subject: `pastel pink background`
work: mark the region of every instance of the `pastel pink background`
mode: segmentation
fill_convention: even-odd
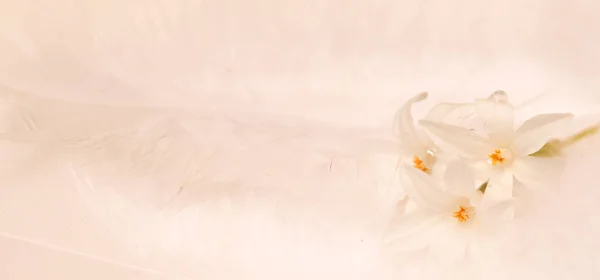
[[[261,136],[291,133],[289,126],[313,132],[308,149],[339,148],[337,154],[352,153],[353,144],[336,144],[348,137],[367,134],[386,135],[394,113],[411,95],[428,90],[432,101],[451,100],[464,101],[503,89],[517,105],[539,96],[545,105],[527,109],[543,111],[593,111],[600,100],[600,33],[599,2],[591,0],[562,1],[558,0],[451,1],[443,0],[396,1],[386,0],[361,1],[357,0],[146,0],[117,1],[113,0],[0,0],[0,83],[32,94],[79,103],[127,106],[164,106],[205,115],[223,116],[248,122],[286,124],[261,127],[250,125],[248,129],[267,129],[267,133],[252,140],[259,144]],[[179,259],[192,263],[198,252],[171,256],[168,261],[138,261],[135,250],[122,244],[94,218],[64,174],[57,174],[51,163],[41,163],[37,171],[17,176],[0,188],[0,279],[166,279],[158,272],[177,265]],[[372,257],[377,246],[375,237],[350,253],[344,243],[346,231],[334,229],[327,231],[340,242],[325,248],[309,239],[291,241],[278,235],[268,237],[247,252],[264,250],[259,246],[288,246],[308,259],[328,256],[337,260],[316,279],[340,279],[346,275],[356,277],[379,265]],[[206,268],[197,274],[202,279],[244,279],[238,271],[255,269],[259,264],[231,265],[205,255]],[[315,220],[321,210],[339,206],[310,204],[308,199],[298,207],[316,212],[292,226],[302,231],[314,232],[323,225]],[[199,134],[235,146],[234,136],[215,132],[220,123],[205,121],[194,123]],[[375,162],[366,163],[371,176],[379,176],[377,168],[395,163],[390,154],[384,154]],[[360,228],[366,236],[378,231],[361,219],[344,226]],[[312,182],[326,179],[338,185],[344,180],[306,171]],[[242,232],[246,219],[240,212],[229,219]],[[50,123],[55,119],[68,119],[67,110],[45,115]],[[257,152],[256,164],[276,164]],[[353,200],[359,195],[340,204],[369,206]],[[353,169],[352,161],[340,160],[342,168]],[[267,217],[260,221],[264,227],[275,226]],[[221,242],[234,244],[237,237],[233,235]],[[241,161],[232,157],[223,159],[224,163]],[[304,168],[290,163],[288,171]],[[332,191],[324,196],[330,199],[337,197]],[[336,271],[353,267],[347,274]],[[363,215],[374,215],[371,210],[364,210]],[[300,147],[306,143],[299,140],[294,147]],[[254,165],[247,154],[248,166]],[[327,166],[328,159],[318,163]]]

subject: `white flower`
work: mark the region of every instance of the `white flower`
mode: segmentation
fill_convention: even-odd
[[[477,243],[497,233],[499,228],[512,218],[513,210],[511,199],[501,202],[481,199],[482,193],[477,191],[471,168],[459,161],[454,161],[448,165],[441,184],[436,181],[434,177],[407,166],[402,169],[401,178],[405,190],[409,198],[417,204],[417,208],[412,212],[402,216],[392,223],[384,242],[389,244],[401,251],[413,251],[428,248],[430,252],[445,261],[454,261],[462,259],[468,249],[482,249],[477,247]]]
[[[426,99],[428,94],[423,92],[408,100],[404,106],[400,108],[396,114],[394,126],[396,136],[400,143],[401,163],[411,165],[415,168],[429,174],[444,170],[441,168],[436,168],[439,166],[441,150],[429,137],[424,131],[416,128],[412,114],[412,107],[414,103],[422,101]],[[442,103],[435,106],[430,110],[425,119],[432,121],[458,125],[461,124],[475,113],[474,108],[471,104],[449,103]]]
[[[486,195],[491,195],[496,199],[505,199],[511,197],[515,179],[527,186],[536,185],[560,173],[563,161],[553,158],[535,157],[531,155],[537,151],[555,135],[567,121],[572,118],[572,114],[543,114],[535,116],[528,120],[518,129],[514,131],[514,107],[508,103],[506,96],[503,92],[497,92],[487,99],[476,100],[475,107],[478,115],[484,122],[484,128],[488,137],[483,137],[466,128],[423,119],[420,124],[428,130],[436,139],[435,143],[445,151],[455,154],[470,163],[481,180],[489,180],[489,186],[486,190]]]

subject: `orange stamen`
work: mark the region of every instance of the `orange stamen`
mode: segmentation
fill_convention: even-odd
[[[420,158],[416,156],[414,156],[413,161],[414,165],[413,166],[418,169],[424,172],[428,173],[429,171],[429,169],[428,169]]]
[[[495,149],[494,152],[488,155],[491,161],[491,164],[495,166],[496,165],[499,163],[502,164],[505,162],[506,158],[502,156],[502,150],[500,149]]]
[[[458,207],[461,208],[457,211],[453,213],[453,217],[457,219],[460,223],[462,223],[466,222],[471,218],[472,214],[468,207],[460,206]]]

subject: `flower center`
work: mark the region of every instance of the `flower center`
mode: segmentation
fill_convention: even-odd
[[[470,220],[475,214],[474,208],[472,207],[459,205],[459,210],[454,212],[453,213],[453,217],[458,220],[459,223],[464,223]]]
[[[414,167],[424,172],[428,173],[429,171],[429,170],[425,165],[423,161],[417,156],[414,156],[413,159],[413,167]]]
[[[503,164],[508,163],[506,162],[510,160],[511,154],[509,150],[505,149],[495,149],[492,153],[488,154],[488,161],[491,165],[495,166],[499,164]]]
[[[423,158],[420,157],[416,155],[413,158],[413,167],[418,169],[426,173],[430,173],[431,171],[431,167],[435,164],[436,160],[435,150],[431,149],[427,150]]]

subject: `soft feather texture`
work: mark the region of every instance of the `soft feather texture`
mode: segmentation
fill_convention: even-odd
[[[431,274],[432,279],[438,277],[476,279],[480,278],[503,279],[528,275],[528,279],[561,279],[575,275],[581,278],[596,274],[596,238],[599,228],[592,213],[599,195],[594,186],[594,173],[582,172],[594,166],[594,161],[600,154],[597,147],[598,139],[588,140],[574,148],[568,156],[569,165],[563,182],[538,193],[526,193],[527,209],[515,223],[493,258],[482,260],[469,260],[458,266],[449,267],[418,255],[397,255],[392,248],[381,247],[381,237],[397,207],[399,187],[394,174],[396,164],[395,145],[380,134],[368,129],[316,129],[314,124],[296,121],[294,126],[254,120],[236,123],[225,117],[182,116],[165,108],[129,124],[122,122],[115,129],[100,121],[91,124],[112,128],[104,132],[100,130],[80,131],[61,128],[61,123],[41,122],[30,128],[23,122],[6,127],[7,135],[20,135],[14,145],[27,144],[35,150],[41,150],[47,174],[32,169],[35,181],[52,179],[63,181],[62,190],[83,203],[84,219],[117,238],[117,245],[128,254],[127,261],[182,277],[227,277],[247,279],[277,277],[296,279],[342,277],[352,279],[423,278]],[[45,112],[80,110],[82,119],[88,114],[97,116],[116,112],[120,108],[98,107],[42,99],[30,103],[36,113],[21,109],[25,104],[11,102],[7,119],[47,119]],[[51,217],[63,223],[59,226],[80,227],[81,223],[70,223],[57,213]],[[27,191],[32,195],[45,188],[40,183],[31,185]],[[12,201],[22,207],[27,207],[28,198]],[[37,222],[32,218],[20,220],[21,226]],[[62,238],[62,242],[77,250],[70,238]],[[4,192],[19,193],[5,184]],[[13,174],[11,181],[27,180]],[[42,230],[34,234],[48,239]],[[593,116],[588,116],[587,123],[595,123]],[[4,218],[10,220],[11,212],[5,212]],[[44,189],[43,193],[54,193],[54,189]],[[27,159],[30,154],[19,154],[20,158]],[[52,206],[38,211],[53,211]],[[78,236],[85,244],[87,236]],[[17,169],[32,167],[16,165]],[[6,203],[12,197],[4,195]],[[3,223],[8,231],[11,224]],[[52,200],[53,196],[38,198]]]
[[[395,171],[398,153],[391,126],[395,110],[417,92],[429,90],[431,99],[414,107],[418,117],[437,101],[457,102],[486,97],[496,89],[504,89],[518,106],[518,123],[535,113],[572,112],[577,116],[575,127],[564,136],[600,121],[596,77],[600,63],[594,40],[599,33],[594,2],[490,1],[466,1],[453,5],[446,1],[283,1],[57,1],[7,1],[0,2],[0,9],[11,13],[0,18],[0,82],[1,138],[0,239],[0,278],[5,279],[538,279],[596,279],[600,274],[600,228],[596,214],[600,198],[595,171],[600,152],[598,137],[589,139],[570,149],[564,179],[540,192],[523,194],[520,216],[507,231],[494,256],[450,266],[421,255],[402,255],[381,244],[381,237],[403,202]]]

